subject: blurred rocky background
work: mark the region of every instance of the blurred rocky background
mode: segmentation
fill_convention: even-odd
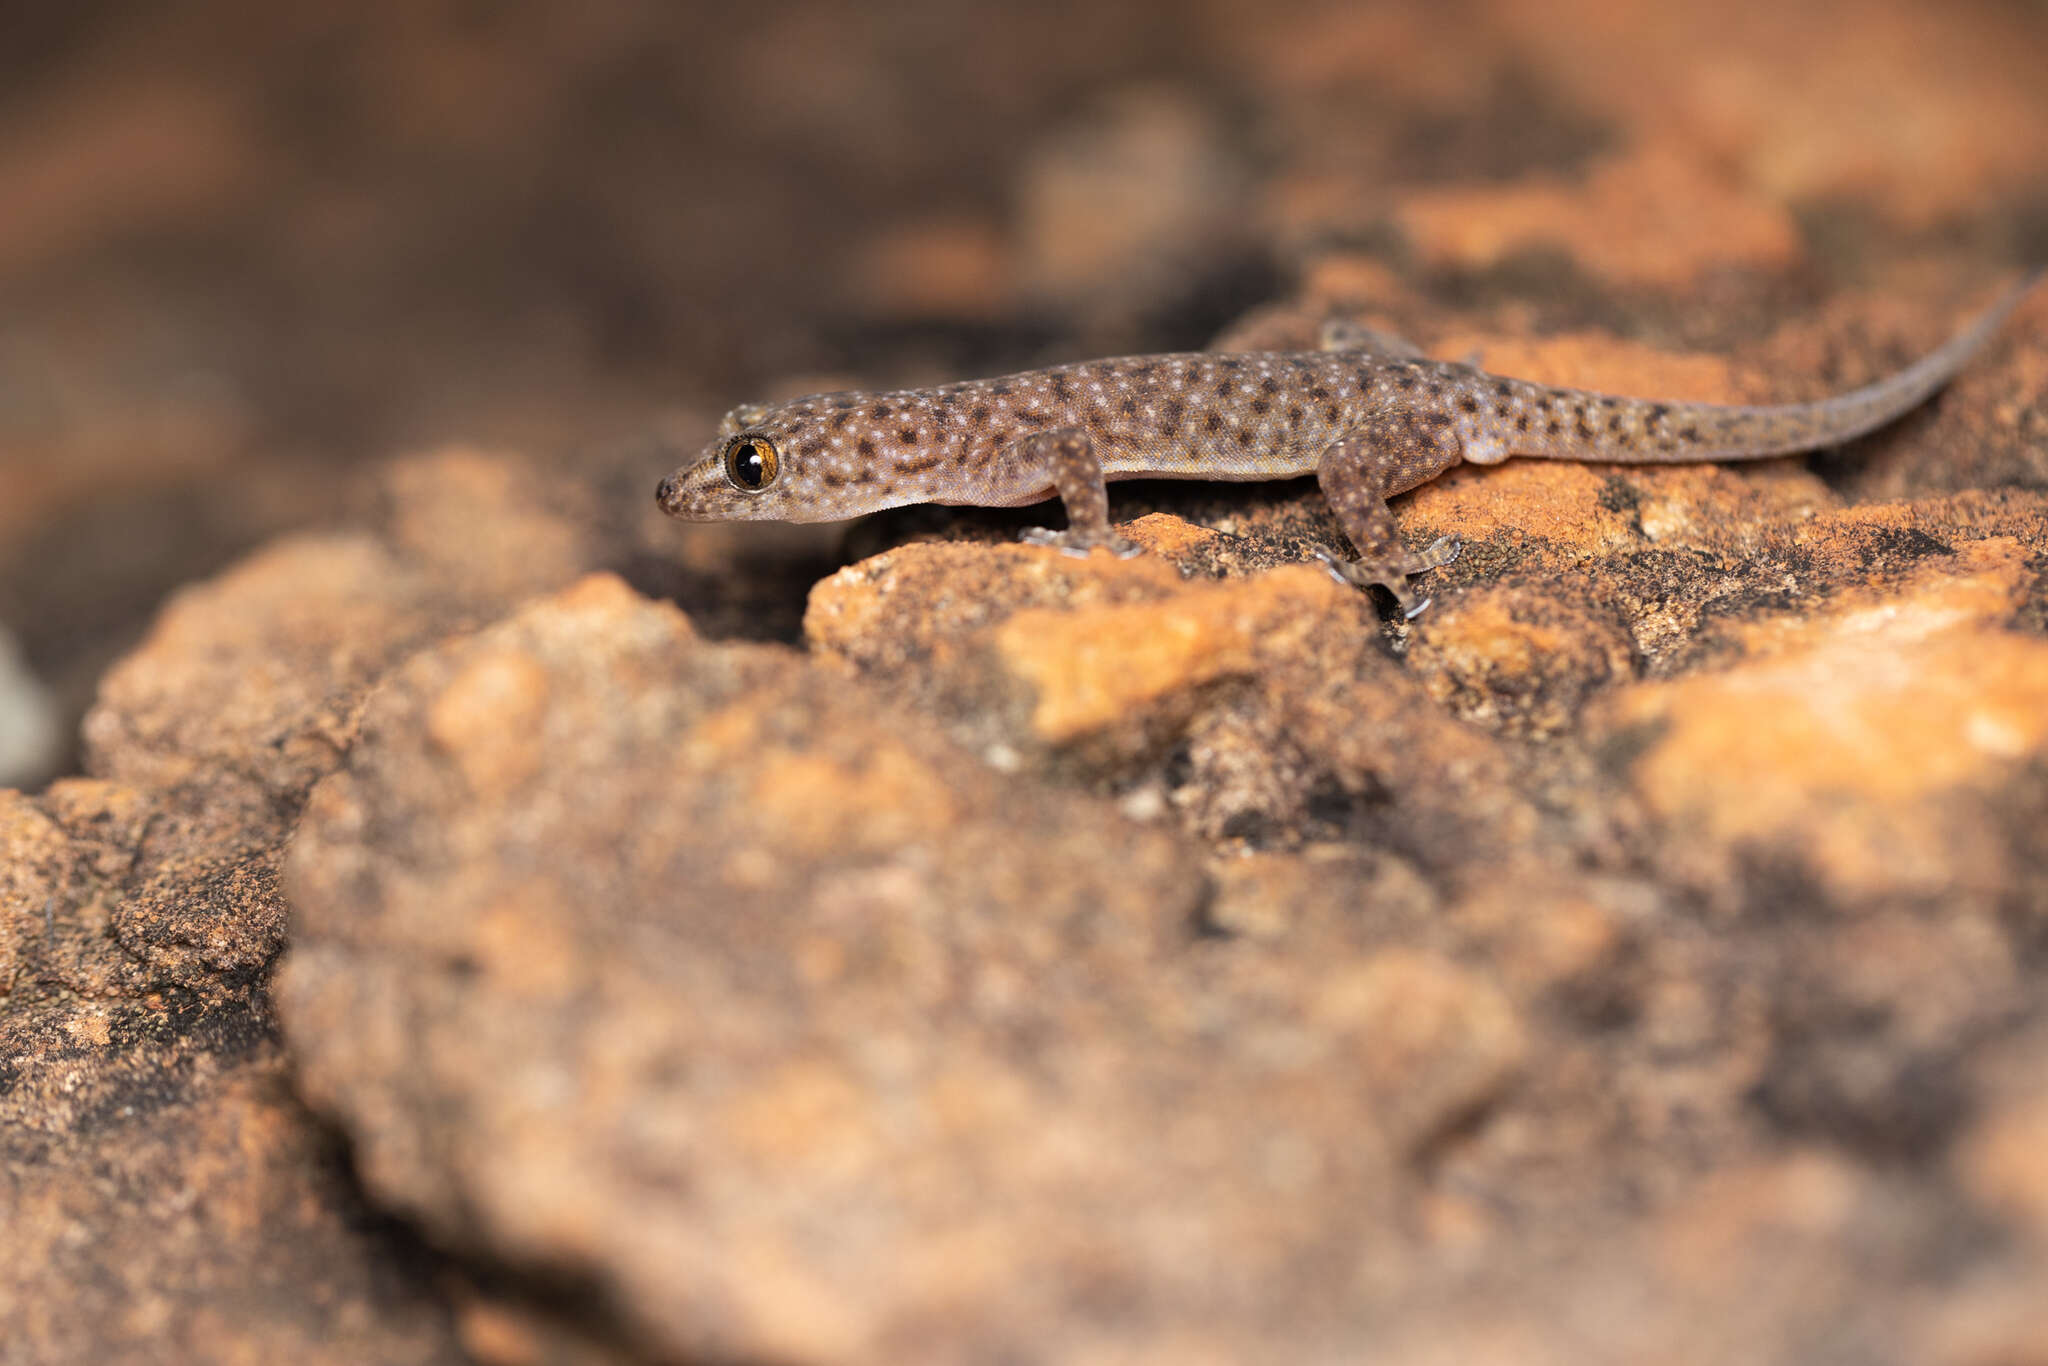
[[[677,527],[652,508],[652,486],[735,401],[848,384],[920,383],[1126,350],[1309,344],[1324,318],[1351,318],[1506,373],[1615,391],[1742,402],[1816,398],[1903,365],[2048,249],[2048,10],[2031,3],[1113,3],[683,4],[88,2],[0,11],[0,1362],[1364,1361],[2048,1363],[2048,299],[2038,299],[1928,408],[1844,450],[1730,470],[1520,465],[1457,473],[1396,505],[1409,539],[1466,538],[1414,624],[1298,563],[1337,535],[1312,486],[1118,485],[1111,509],[1149,556],[1079,561],[1013,543],[1039,514],[910,509],[845,528]]]

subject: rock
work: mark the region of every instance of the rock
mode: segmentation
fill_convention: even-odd
[[[520,462],[458,449],[395,465],[388,476],[387,515],[381,530],[283,538],[215,580],[185,591],[169,605],[141,646],[109,674],[85,727],[88,763],[98,774],[173,787],[224,766],[263,800],[297,798],[347,750],[363,693],[380,672],[422,644],[481,623],[524,595],[571,579],[594,559],[590,529],[573,495],[544,495]],[[213,697],[217,706],[196,713],[186,703],[195,694]]]
[[[1671,847],[1670,870],[1723,886],[1731,859],[1769,860],[1804,871],[1822,896],[1861,899],[1939,896],[1996,902],[2021,873],[2012,860],[2027,857],[2004,821],[1985,818],[2009,799],[2013,780],[2025,765],[2048,758],[2048,643],[2001,627],[2018,607],[2024,552],[2009,542],[1983,541],[1881,598],[1852,599],[1821,615],[1752,621],[1744,631],[1749,658],[1738,665],[1615,692],[1597,723],[1613,744],[1636,749],[1626,766],[1634,787],[1657,817],[1686,835]]]
[[[443,1362],[457,1357],[452,1316],[429,1287],[438,1264],[364,1206],[327,1133],[289,1092],[268,996],[268,973],[286,939],[277,863],[307,791],[352,744],[364,694],[387,668],[423,643],[486,618],[497,604],[563,572],[581,546],[578,521],[521,507],[521,485],[505,464],[458,452],[396,470],[391,531],[285,540],[172,604],[148,639],[109,676],[87,726],[87,758],[97,777],[61,780],[38,798],[0,790],[0,1151],[10,1174],[0,1198],[17,1256],[0,1278],[0,1326],[36,1360],[271,1357],[296,1360]],[[487,512],[472,534],[456,528]]]
[[[1981,1052],[1972,1062],[1981,1107],[1968,1121],[1949,1156],[1954,1173],[1978,1209],[2031,1244],[2037,1253],[2048,1257],[2048,1186],[2039,1161],[2040,1143],[2048,1139],[2048,1086],[2044,1086],[2041,1059],[2048,1050],[2048,1039],[2038,1027],[2001,1040]]]
[[[429,1292],[437,1269],[432,1258],[389,1236],[352,1186],[327,1134],[311,1121],[288,1087],[284,1060],[271,1046],[242,1061],[200,1059],[198,1074],[174,1072],[130,1087],[82,1133],[23,1145],[18,1134],[0,1133],[0,1219],[6,1227],[8,1256],[0,1260],[0,1314],[10,1357],[23,1361],[287,1360],[314,1363],[382,1362],[439,1366],[461,1361],[445,1310]]]
[[[1419,633],[1408,663],[1435,699],[1466,720],[1531,737],[1555,735],[1570,725],[1584,700],[1635,674],[1635,647],[1622,614],[1611,604],[1588,603],[1574,595],[1554,595],[1505,586],[1461,595]]]
[[[1839,451],[1723,467],[1629,468],[1528,461],[1454,472],[1396,502],[1409,541],[1464,539],[1413,622],[1320,576],[1311,556],[1343,542],[1312,484],[1119,483],[1111,512],[1147,557],[1075,559],[1013,543],[1056,509],[907,509],[837,528],[673,527],[647,494],[734,400],[837,386],[935,382],[1126,349],[1300,346],[1343,317],[1512,374],[1605,390],[1743,403],[1815,398],[1892,373],[2036,256],[2048,107],[2035,9],[1716,5],[1255,6],[829,7],[760,7],[357,7],[339,58],[328,22],[219,23],[213,9],[32,19],[0,52],[0,314],[0,615],[58,701],[64,781],[0,798],[0,1247],[0,1359],[1012,1361],[2039,1363],[2048,1254],[2038,1167],[2048,1043],[2048,698],[2048,366],[2042,294],[1932,403]],[[467,439],[376,468],[430,431]]]
[[[1284,1322],[1338,1331],[1380,1216],[1403,1196],[1396,1164],[1490,1104],[1521,1067],[1525,1042],[1514,1004],[1480,975],[1422,955],[1350,954],[1216,980],[1198,919],[1205,887],[1190,848],[1081,796],[1005,781],[863,686],[777,650],[704,644],[678,615],[599,577],[406,665],[377,692],[346,771],[316,789],[291,860],[298,935],[277,987],[306,1091],[350,1131],[370,1187],[453,1245],[590,1280],[658,1352],[819,1360],[954,1359],[1010,1350],[1159,1357],[1194,1331],[1247,1350]]]
[[[1964,28],[1908,6],[1889,7],[1845,42],[1822,42],[1832,27],[1819,12],[1760,8],[1733,25],[1710,11],[1667,12],[1649,29],[1596,4],[1546,15],[1505,7],[1493,13],[1506,39],[1548,78],[1594,109],[1621,119],[1645,141],[1693,148],[1736,181],[1783,203],[1855,198],[1902,224],[1925,224],[1952,205],[2003,193],[2002,187],[2025,182],[2048,148],[2048,135],[2032,119],[2031,53],[2040,36],[2037,22],[2015,16]],[[1869,99],[1870,73],[1878,68],[1909,76],[1922,103],[1910,114]]]
[[[1728,181],[1707,161],[1655,147],[1602,161],[1577,184],[1542,175],[1518,185],[1417,190],[1405,196],[1396,216],[1402,231],[1439,267],[1485,269],[1518,252],[1567,251],[1589,268],[1620,283],[1684,288],[1705,271],[1733,266],[1780,272],[1799,264],[1802,245],[1792,217],[1780,202]]]
[[[1256,539],[1173,532],[1156,523],[1146,530],[1165,551],[1158,558],[1077,560],[1016,546],[990,554],[961,546],[911,546],[844,571],[813,590],[805,632],[827,659],[912,694],[972,747],[1052,771],[1079,765],[1125,790],[1151,788],[1199,834],[1287,843],[1308,832],[1375,830],[1375,840],[1444,867],[1460,862],[1482,827],[1523,833],[1536,818],[1509,786],[1510,761],[1477,732],[1448,720],[1376,641],[1366,600],[1315,566],[1292,564],[1265,574],[1213,583],[1181,580],[1166,558],[1216,557],[1218,540],[1237,540],[1248,567],[1285,553]]]
[[[457,1353],[446,1311],[428,1291],[433,1260],[381,1225],[348,1179],[330,1138],[294,1097],[256,978],[281,942],[282,904],[261,874],[216,876],[181,860],[179,812],[153,794],[114,783],[67,779],[39,799],[0,790],[0,1219],[9,1255],[0,1259],[0,1328],[11,1360],[136,1362],[261,1357],[316,1362],[453,1363]]]
[[[2042,1143],[2048,1142],[2048,1096],[2036,1095],[2009,1105],[1975,1124],[1960,1153],[1961,1174],[1971,1192],[1989,1213],[2015,1225],[2036,1240],[2048,1244],[2048,1182],[2043,1179],[2039,1163]]]

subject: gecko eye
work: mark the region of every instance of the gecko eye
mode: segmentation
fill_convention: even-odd
[[[759,492],[773,482],[777,475],[778,459],[773,443],[761,435],[744,435],[734,439],[727,447],[724,458],[725,471],[730,482],[742,491]]]

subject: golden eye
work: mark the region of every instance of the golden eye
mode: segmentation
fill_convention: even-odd
[[[778,462],[775,446],[767,437],[756,434],[738,436],[727,446],[724,461],[727,477],[734,486],[746,492],[759,492],[772,483],[777,476]]]

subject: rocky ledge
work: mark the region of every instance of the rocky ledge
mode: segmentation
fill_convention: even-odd
[[[1406,501],[1408,535],[1462,534],[1471,546],[1412,624],[1299,560],[1333,533],[1311,487],[1155,489],[1127,531],[1150,552],[1128,562],[1013,545],[1002,525],[895,545],[813,588],[799,647],[708,638],[644,570],[667,528],[513,457],[452,450],[394,466],[376,519],[353,531],[285,539],[179,598],[107,681],[85,729],[92,775],[0,803],[10,853],[0,892],[9,1230],[18,1256],[0,1293],[48,1348],[140,1360],[165,1341],[339,1360],[1408,1360],[1513,1351],[1514,1360],[1790,1359],[1813,1345],[1890,1360],[1990,1361],[2037,1337],[2048,1254],[2048,1022],[2041,987],[2048,918],[2048,494],[2004,486],[1860,502],[1789,463],[1754,472],[1518,466],[1451,477]],[[2039,308],[1936,415],[1871,444],[1899,468],[1965,440],[1987,394],[2041,375]]]

